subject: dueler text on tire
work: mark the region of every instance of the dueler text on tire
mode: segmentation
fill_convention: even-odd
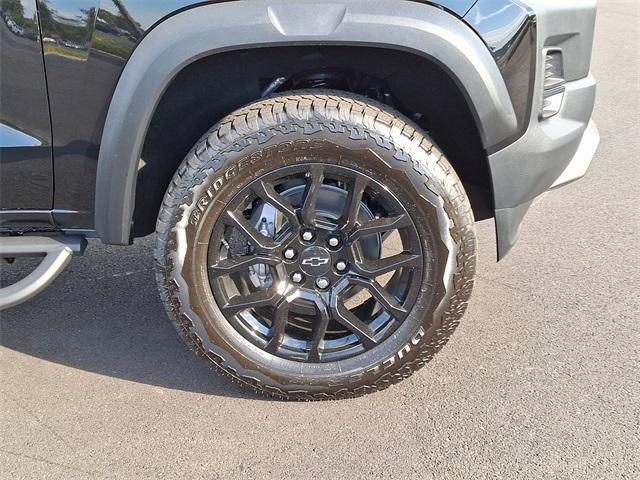
[[[421,367],[444,345],[463,315],[472,289],[476,251],[473,215],[463,186],[447,160],[425,135],[396,112],[366,99],[337,91],[301,91],[263,99],[231,114],[214,127],[195,145],[176,173],[164,199],[157,223],[157,277],[166,308],[186,342],[223,374],[260,393],[286,399],[307,400],[349,397],[386,388]]]

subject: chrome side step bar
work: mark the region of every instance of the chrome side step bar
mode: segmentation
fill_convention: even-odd
[[[19,236],[15,237],[0,237],[0,258],[30,257],[45,256],[42,261],[35,270],[18,282],[0,289],[0,311],[24,302],[40,292],[50,284],[66,267],[74,253],[79,254],[83,253],[87,243],[85,237],[73,236],[43,237],[27,236]]]

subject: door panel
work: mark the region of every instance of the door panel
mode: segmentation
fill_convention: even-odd
[[[39,35],[36,0],[0,0],[0,209],[52,209],[53,193],[52,139],[42,51]]]

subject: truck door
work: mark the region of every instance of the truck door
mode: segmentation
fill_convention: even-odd
[[[18,222],[23,218],[36,219],[38,215],[28,214],[23,210],[52,210],[53,191],[52,138],[41,41],[36,0],[0,0],[0,226],[9,226],[12,220]],[[50,217],[43,211],[41,217],[45,223]]]

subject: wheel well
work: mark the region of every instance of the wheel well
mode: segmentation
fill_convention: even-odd
[[[312,88],[329,88],[360,94],[384,103],[401,112],[425,129],[447,156],[466,187],[477,219],[492,216],[493,200],[487,159],[474,118],[462,93],[445,71],[432,61],[415,54],[391,49],[345,46],[294,46],[249,49],[222,53],[201,59],[184,68],[170,84],[154,113],[145,139],[136,187],[136,202],[133,220],[133,235],[137,237],[152,233],[155,228],[155,220],[165,192],[175,171],[190,149],[204,133],[227,114],[269,93]]]

